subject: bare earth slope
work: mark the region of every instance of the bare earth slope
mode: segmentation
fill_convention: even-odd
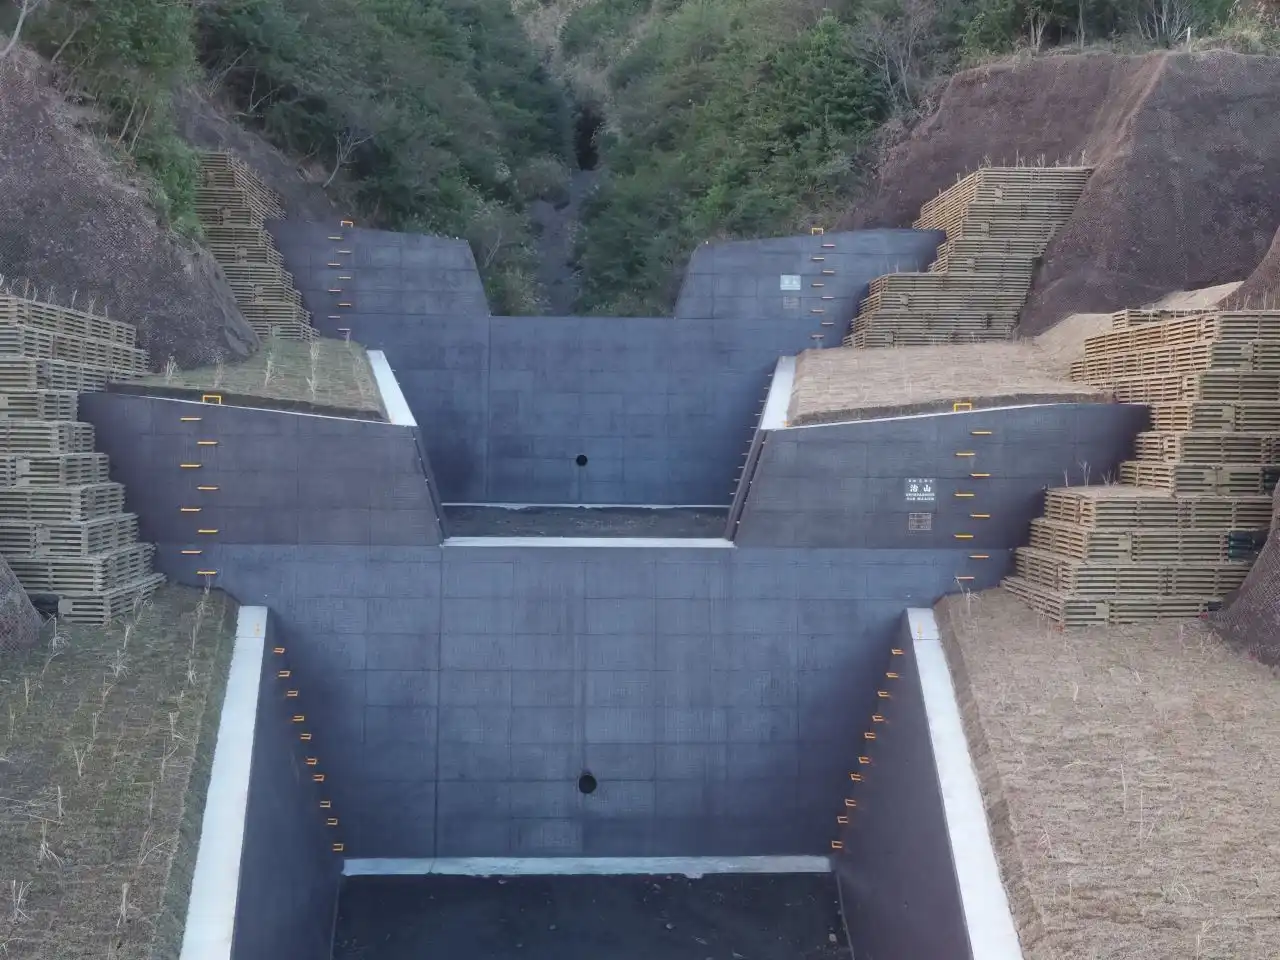
[[[1228,307],[1237,308],[1258,307],[1272,309],[1280,304],[1280,230],[1278,230],[1269,250],[1257,267],[1246,279],[1227,302]]]
[[[1022,316],[1024,333],[1039,333],[1071,312],[1100,312],[1153,301],[1170,291],[1210,286],[1246,277],[1264,256],[1280,222],[1280,109],[1280,59],[1217,51],[1206,53],[1159,53],[1142,56],[1096,54],[1055,57],[972,69],[954,76],[941,95],[937,110],[888,156],[866,200],[842,220],[841,228],[909,225],[924,202],[982,163],[1048,162],[1085,159],[1097,167],[1073,215],[1049,247]]]
[[[185,244],[160,225],[144,193],[124,180],[90,133],[77,127],[60,94],[52,87],[39,61],[19,48],[0,67],[0,196],[4,197],[4,214],[0,222],[0,271],[11,281],[29,280],[46,296],[51,287],[58,302],[67,303],[74,292],[80,303],[92,298],[113,317],[137,324],[140,341],[158,367],[172,354],[183,367],[249,355],[258,340],[241,315],[220,268],[210,255]]]

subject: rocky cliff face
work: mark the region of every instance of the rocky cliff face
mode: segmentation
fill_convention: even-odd
[[[1280,222],[1280,110],[1280,59],[1217,52],[1121,56],[1106,54],[1052,57],[970,70],[956,75],[941,94],[936,111],[888,156],[869,194],[842,222],[844,228],[908,225],[924,202],[981,164],[1079,162],[1082,157],[1097,168],[1074,213],[1047,251],[1021,318],[1025,333],[1039,333],[1073,312],[1102,312],[1151,302],[1173,290],[1195,289],[1244,278],[1263,259]]]
[[[159,367],[171,356],[183,367],[246,356],[257,348],[257,338],[240,313],[223,274],[212,257],[159,224],[143,190],[127,181],[90,132],[79,127],[60,94],[52,87],[47,69],[33,56],[18,49],[0,67],[0,194],[5,200],[0,226],[0,274],[20,290],[25,282],[61,303],[95,301],[98,309],[139,326],[139,342]]]

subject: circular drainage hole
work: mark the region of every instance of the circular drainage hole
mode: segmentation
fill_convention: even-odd
[[[584,454],[579,454],[575,460],[576,464],[581,467],[586,466],[588,462],[588,457]]]
[[[598,785],[596,778],[590,772],[585,772],[579,777],[578,784],[578,788],[581,794],[588,795],[594,793]]]

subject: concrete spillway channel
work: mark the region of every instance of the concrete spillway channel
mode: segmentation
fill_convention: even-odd
[[[840,957],[1015,957],[963,735],[957,732],[945,666],[921,612],[946,592],[997,585],[1049,486],[1082,461],[1102,470],[1123,458],[1140,412],[1118,404],[1062,403],[790,427],[786,419],[792,357],[825,329],[818,313],[778,321],[766,292],[821,276],[805,244],[847,242],[829,237],[700,250],[675,318],[503,318],[462,309],[475,265],[443,241],[375,236],[350,241],[374,270],[435,277],[427,290],[350,300],[371,311],[337,320],[370,346],[388,422],[115,393],[87,394],[81,402],[167,575],[200,586],[210,568],[245,617],[219,739],[183,960],[353,957]],[[886,237],[851,234],[845,261],[869,274],[928,262],[938,239],[905,231]],[[195,461],[207,490],[196,559],[185,515]],[[979,529],[955,498],[980,472],[992,511]],[[305,282],[307,228],[298,228],[288,265]],[[407,297],[446,297],[453,312],[413,314]],[[783,276],[740,291],[785,261]]]

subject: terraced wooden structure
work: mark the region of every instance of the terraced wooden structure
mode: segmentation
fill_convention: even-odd
[[[923,206],[915,228],[946,231],[946,239],[928,273],[893,273],[874,280],[844,341],[845,346],[872,347],[913,346],[1008,339],[1028,292],[1035,265],[1051,238],[1071,214],[1093,168],[1085,167],[992,167],[977,170]]]
[[[137,347],[134,326],[88,313],[37,302],[0,292],[0,551],[36,605],[72,621],[99,623],[118,617],[155,590],[165,579],[152,571],[153,545],[138,542],[137,516],[124,512],[124,487],[110,481],[108,457],[94,451],[94,427],[76,420],[78,392],[101,389],[110,379],[128,379],[148,371],[148,356]]]
[[[259,336],[308,341],[318,337],[292,276],[283,266],[283,260],[264,224],[267,220],[285,217],[281,200],[239,159],[227,153],[212,152],[201,155],[202,183],[197,193],[197,210],[207,239],[205,244],[224,270],[242,313]]]
[[[1055,621],[1064,625],[1119,624],[1159,618],[1193,616],[1220,607],[1224,596],[1241,585],[1265,539],[1272,515],[1272,495],[1280,475],[1280,311],[1123,311],[1114,316],[1111,331],[1085,340],[1084,356],[1072,366],[1072,379],[1112,390],[1119,400],[1151,404],[1150,429],[1137,437],[1133,459],[1122,463],[1117,483],[1049,490],[1043,517],[1033,521],[1029,546],[1017,551],[1016,574],[1003,581],[1006,588]]]

